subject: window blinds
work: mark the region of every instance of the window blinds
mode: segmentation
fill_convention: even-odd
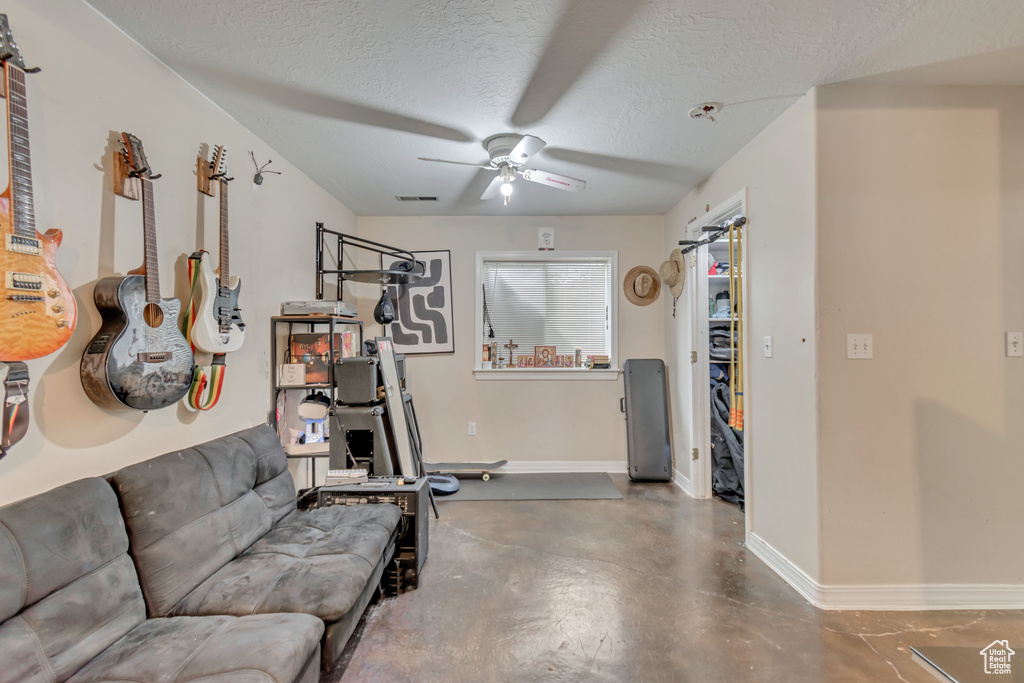
[[[495,341],[504,346],[511,338],[518,346],[514,355],[533,355],[535,346],[554,345],[559,355],[571,355],[576,348],[581,348],[584,359],[588,355],[611,355],[610,313],[611,263],[607,258],[590,261],[484,261],[482,273],[487,309],[495,335],[495,340],[488,339],[486,317],[483,332],[484,342]],[[499,351],[504,357],[508,352],[500,346]]]

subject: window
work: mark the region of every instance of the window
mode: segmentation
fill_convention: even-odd
[[[490,341],[498,342],[500,355],[507,361],[509,339],[519,346],[513,350],[516,357],[533,357],[535,346],[555,346],[557,355],[573,355],[576,348],[580,348],[584,359],[589,355],[608,355],[611,359],[611,366],[616,368],[616,310],[617,252],[477,252],[477,369],[482,368],[482,347]],[[492,327],[495,335],[493,340],[487,336]],[[487,316],[483,316],[485,300]]]

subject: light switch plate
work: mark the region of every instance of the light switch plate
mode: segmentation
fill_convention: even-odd
[[[1006,332],[1006,357],[1019,357],[1024,356],[1024,332]]]
[[[773,345],[772,336],[768,336],[764,336],[763,350],[763,354],[765,358],[773,358]]]
[[[873,334],[847,334],[847,359],[873,359]]]

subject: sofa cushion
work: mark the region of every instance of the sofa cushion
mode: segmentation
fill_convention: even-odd
[[[69,680],[73,683],[93,683],[101,681],[124,681],[158,683],[207,679],[237,682],[295,682],[312,659],[314,667],[318,668],[318,647],[324,628],[320,619],[303,614],[273,614],[238,618],[228,616],[160,618],[149,620],[134,629],[89,663]]]
[[[238,558],[229,563],[194,590],[172,612],[176,614],[202,615],[211,614],[245,614],[279,612],[302,612],[315,615],[329,622],[339,619],[351,610],[380,561],[401,518],[401,509],[394,505],[362,505],[350,507],[338,506],[308,511],[294,511]]]
[[[131,540],[131,555],[135,561],[149,616],[164,616],[182,598],[271,529],[272,525],[295,509],[294,483],[287,469],[287,461],[275,432],[264,424],[190,448],[159,456],[124,468],[110,478],[118,494]]]
[[[0,619],[0,652],[5,665],[0,668],[0,681],[62,681],[145,619],[145,609],[134,565],[127,555],[128,540],[113,490],[103,479],[94,478],[77,481],[0,509]]]

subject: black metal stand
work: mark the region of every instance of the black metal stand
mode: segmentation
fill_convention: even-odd
[[[425,268],[423,262],[416,260],[411,252],[355,236],[327,229],[319,221],[316,225],[316,267],[317,273],[316,298],[321,301],[324,297],[324,281],[326,275],[336,275],[336,300],[343,301],[343,281],[348,280],[367,283],[394,284],[409,284],[422,279]],[[402,267],[394,269],[372,269],[368,270],[348,269],[344,267],[346,247],[372,252],[402,261]],[[324,267],[325,235],[332,235],[336,238],[337,258],[337,267],[329,269]]]

